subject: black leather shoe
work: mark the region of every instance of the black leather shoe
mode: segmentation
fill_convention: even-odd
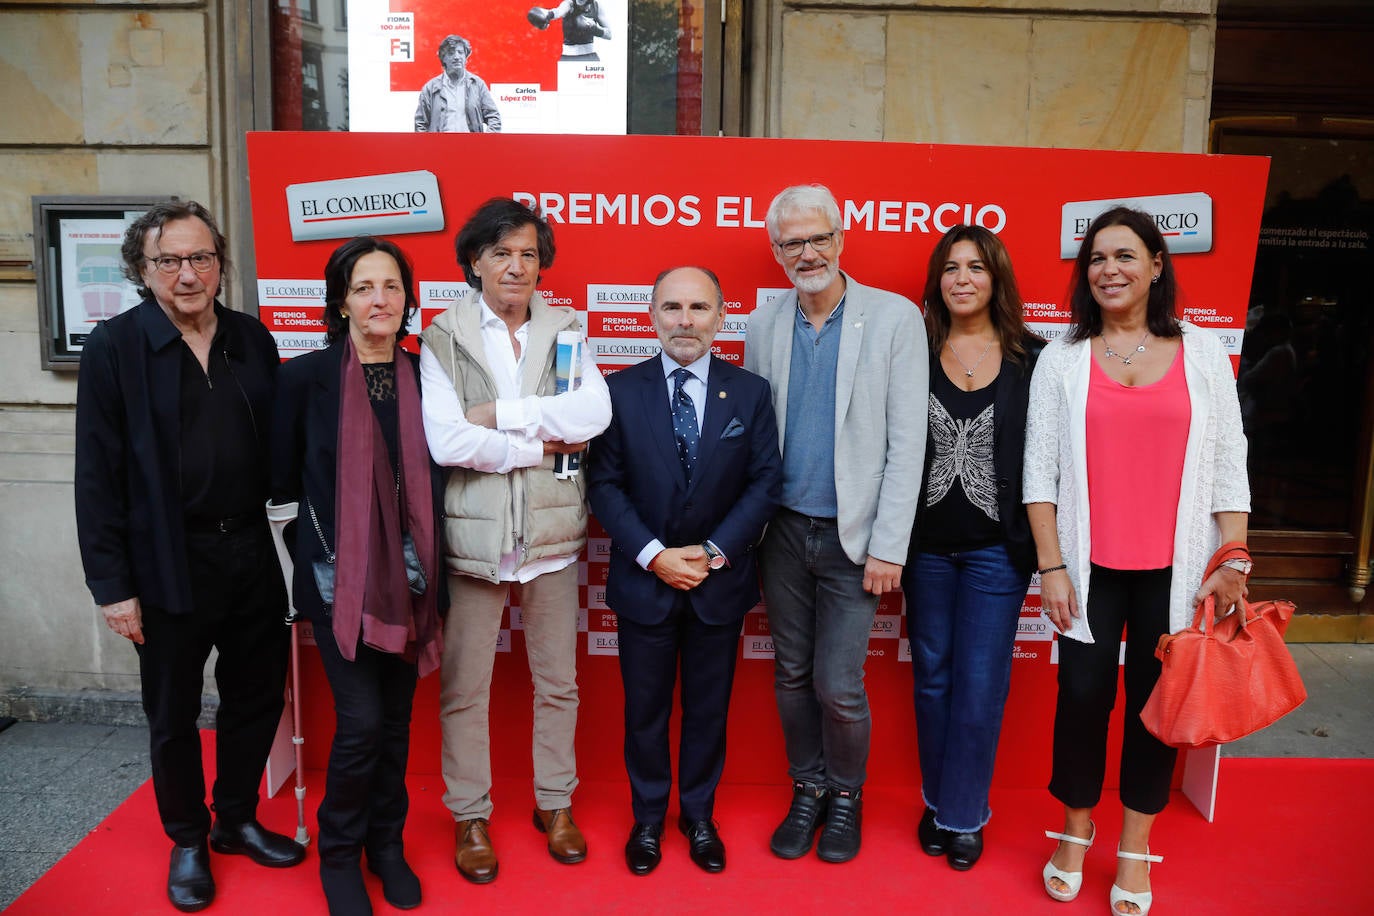
[[[862,790],[839,790],[831,788],[829,792],[829,802],[826,826],[817,845],[817,855],[821,860],[832,863],[841,863],[849,861],[855,857],[860,849],[861,837]]]
[[[625,849],[626,862],[629,869],[634,875],[647,875],[661,862],[661,837],[664,825],[660,822],[651,824],[636,822],[632,828]]]
[[[810,849],[816,832],[827,819],[828,801],[825,788],[797,781],[793,786],[794,793],[788,813],[771,838],[770,849],[777,856],[786,859],[796,859],[806,854]]]
[[[951,832],[937,826],[935,822],[936,813],[933,808],[926,807],[918,826],[917,834],[919,843],[924,853],[931,856],[945,855]]]
[[[347,864],[332,865],[322,862],[320,868],[321,885],[325,896],[330,916],[372,916],[373,911],[358,861],[353,861]]]
[[[206,843],[202,842],[193,846],[174,846],[171,852],[167,889],[169,900],[176,909],[185,912],[195,912],[210,906],[215,894],[215,887],[209,866],[210,858]]]
[[[254,820],[230,826],[217,819],[209,834],[209,844],[214,851],[224,854],[244,854],[257,864],[268,867],[281,868],[294,866],[302,862],[305,856],[305,848],[288,837],[268,830]]]
[[[720,838],[715,824],[709,819],[692,821],[683,816],[679,819],[679,829],[689,841],[689,851],[691,860],[700,868],[710,873],[718,873],[724,870],[726,862],[724,845]]]
[[[368,855],[368,869],[379,877],[382,883],[384,900],[393,907],[399,909],[411,909],[420,905],[422,899],[421,885],[417,875],[401,855],[388,856],[375,858]]]
[[[947,842],[947,860],[950,866],[956,870],[965,871],[971,869],[981,856],[983,849],[983,831],[980,829],[970,833],[949,833],[949,838]]]

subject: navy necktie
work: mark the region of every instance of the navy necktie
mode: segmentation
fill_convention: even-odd
[[[675,437],[687,480],[691,481],[698,449],[699,435],[695,406],[691,398],[684,390],[684,384],[692,375],[686,368],[677,368],[672,374],[675,383],[672,409]]]

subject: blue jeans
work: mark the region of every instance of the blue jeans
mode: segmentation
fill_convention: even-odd
[[[966,834],[982,828],[991,816],[988,798],[1005,704],[1008,694],[1015,633],[1029,578],[1014,569],[1004,546],[1000,545],[949,554],[919,553],[903,574],[915,684],[915,710],[923,799],[936,813],[936,826]]]
[[[872,725],[864,682],[864,668],[878,597],[862,590],[863,566],[852,563],[842,549],[834,519],[812,518],[782,509],[770,524],[758,555],[775,655],[775,693],[792,780],[850,791],[863,787]]]

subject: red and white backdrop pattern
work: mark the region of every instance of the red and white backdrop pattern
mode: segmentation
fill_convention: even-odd
[[[390,236],[414,262],[424,326],[467,287],[453,253],[454,236],[472,210],[492,196],[513,196],[541,208],[556,230],[557,258],[540,283],[546,299],[581,310],[599,365],[608,373],[654,355],[658,348],[646,311],[652,280],[663,268],[683,264],[709,265],[720,276],[729,313],[715,350],[724,359],[742,363],[747,316],[789,285],[770,251],[762,220],[770,199],[785,185],[820,181],[830,187],[841,204],[847,236],[842,267],[860,281],[919,300],[929,251],[943,232],[958,222],[978,223],[996,232],[1010,250],[1031,328],[1051,339],[1067,327],[1066,293],[1074,251],[1091,216],[1120,200],[1152,211],[1175,253],[1184,317],[1219,334],[1234,363],[1239,359],[1268,162],[1254,157],[854,142],[724,138],[306,133],[272,132],[248,135],[260,315],[286,358],[323,345],[323,265],[342,238],[365,233]],[[621,778],[622,693],[616,656],[615,617],[604,602],[609,539],[593,520],[582,568],[581,715],[578,744],[582,777]],[[1057,644],[1040,611],[1037,583],[1033,583],[1022,611],[996,783],[1012,788],[1047,783]],[[870,778],[900,785],[917,782],[909,648],[900,592],[883,597],[870,639],[868,681],[875,722]],[[727,780],[781,782],[786,772],[771,690],[772,646],[761,606],[745,618],[732,712]],[[499,775],[529,773],[529,692],[517,606],[506,617],[493,692],[494,764]],[[430,773],[438,768],[437,684],[428,683],[417,696],[412,769]],[[310,726],[315,765],[323,765],[331,717],[315,713]],[[332,707],[316,664],[308,657],[309,697],[320,714]]]

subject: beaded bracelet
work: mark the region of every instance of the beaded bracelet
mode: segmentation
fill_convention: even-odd
[[[1049,573],[1067,569],[1067,564],[1061,564],[1059,565],[1037,570],[1038,574],[1042,576]]]

